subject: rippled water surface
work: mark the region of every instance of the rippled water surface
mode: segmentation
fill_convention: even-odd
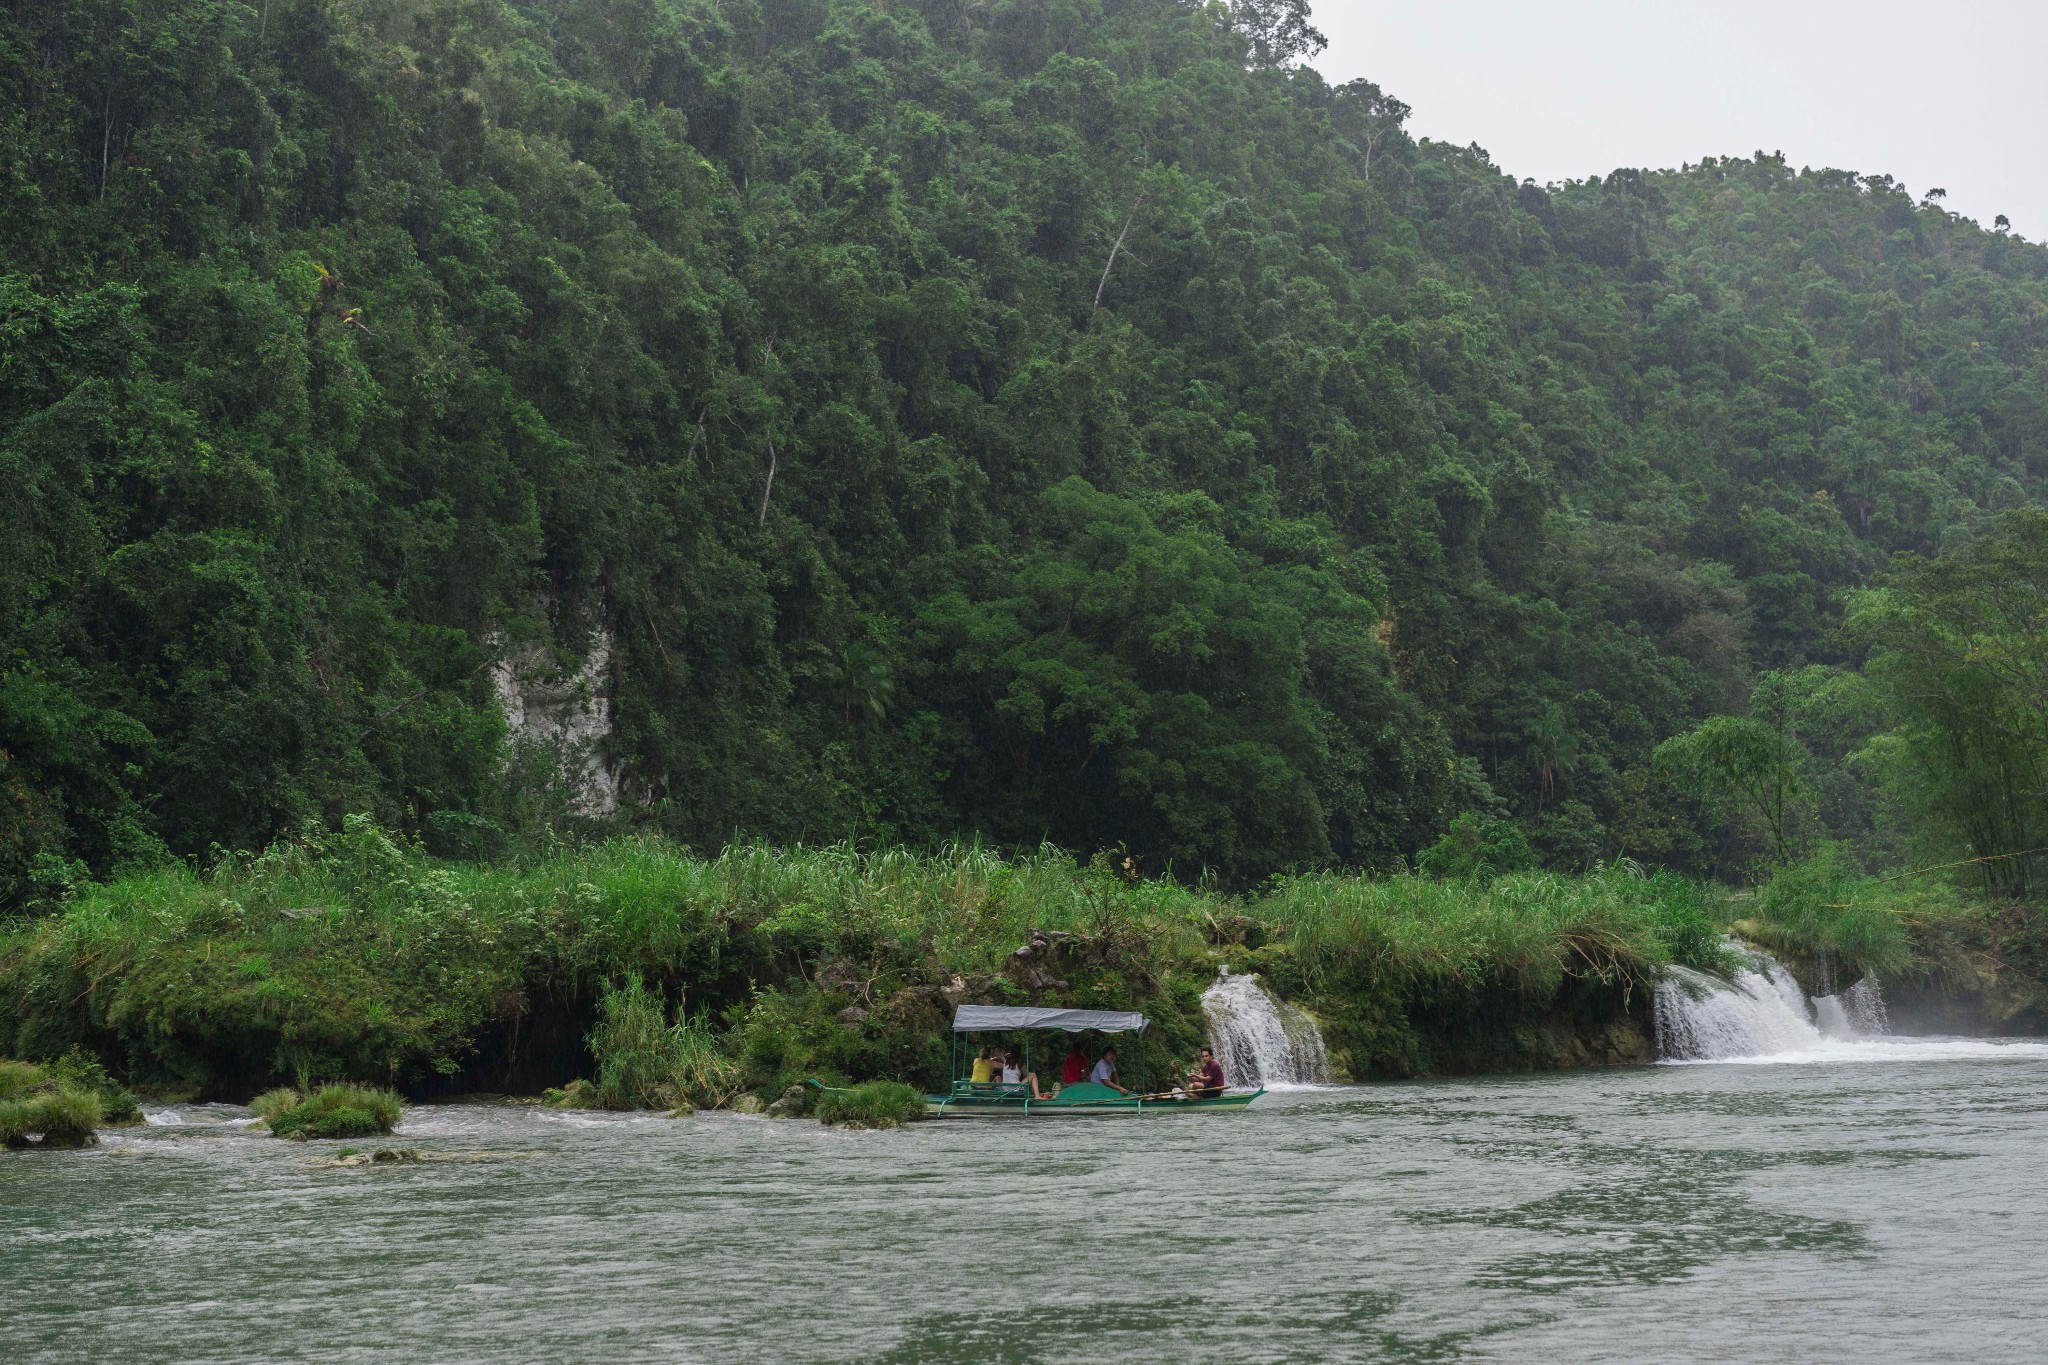
[[[183,1106],[88,1152],[0,1155],[0,1338],[15,1359],[82,1360],[1447,1360],[1470,1359],[2039,1360],[2048,1323],[2048,1063],[2038,1050],[1975,1048],[1967,1055],[1814,1064],[1691,1066],[1271,1094],[1243,1114],[926,1124],[898,1134],[846,1133],[805,1122],[709,1115],[677,1120],[454,1106],[412,1109],[396,1140],[439,1159],[402,1167],[310,1169],[340,1143],[291,1144],[243,1131],[241,1109]]]

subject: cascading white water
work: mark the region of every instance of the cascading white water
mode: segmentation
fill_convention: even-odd
[[[1839,1044],[1883,1039],[1890,1033],[1877,981],[1866,976],[1846,990],[1810,1001],[1788,970],[1764,952],[1731,944],[1748,965],[1736,972],[1731,983],[1680,966],[1668,969],[1653,995],[1658,1055],[1665,1060],[1700,1061],[1839,1052]]]
[[[1231,974],[1226,967],[1201,998],[1211,1043],[1230,1086],[1319,1084],[1329,1079],[1326,1049],[1315,1022],[1300,1010],[1267,994],[1254,974]]]

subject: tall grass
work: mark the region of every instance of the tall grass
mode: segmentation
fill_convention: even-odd
[[[665,1021],[663,1002],[634,975],[622,987],[604,992],[599,1022],[589,1041],[599,1067],[596,1088],[600,1105],[616,1109],[688,1107],[715,1108],[724,1106],[745,1086],[743,1067],[727,1056],[701,1020],[679,1018],[672,1024]]]
[[[610,1103],[642,1103],[666,1086],[695,1103],[714,1102],[730,1082],[727,1044],[710,1027],[740,1030],[730,1054],[765,1092],[820,1067],[850,1076],[942,1073],[951,998],[1037,999],[1046,987],[1018,980],[1010,957],[1034,930],[1061,932],[1085,947],[1052,964],[1065,1004],[1140,1005],[1160,1017],[1162,1050],[1200,1040],[1199,989],[1215,974],[1217,926],[1262,922],[1263,966],[1310,992],[1507,990],[1537,999],[1566,979],[1625,982],[1667,960],[1696,961],[1715,939],[1694,891],[1673,877],[1507,875],[1486,886],[1403,877],[1374,882],[1333,875],[1297,878],[1248,903],[1044,849],[1009,858],[968,843],[925,853],[743,844],[704,858],[652,839],[623,839],[514,864],[443,863],[354,816],[341,829],[199,870],[171,867],[84,889],[59,915],[0,931],[0,1052],[53,1057],[74,1044],[126,1061],[143,1083],[238,1098],[269,1085],[377,1078],[390,1085],[460,1075],[488,1028],[510,1029],[545,997],[600,1026],[591,1037]],[[648,999],[598,1005],[633,981]],[[669,1017],[687,1000],[689,1022]]]
[[[1897,978],[1916,957],[1906,917],[1915,888],[1868,877],[1837,849],[1830,848],[1802,863],[1780,870],[1744,907],[1745,917],[1735,926],[1744,936],[1777,953],[1802,957],[1850,978],[1867,973],[1886,979]]]
[[[1717,966],[1717,936],[1699,888],[1672,875],[1647,878],[1626,869],[1608,869],[1583,878],[1541,873],[1513,874],[1485,884],[1403,877],[1372,881],[1324,874],[1290,881],[1252,910],[1293,946],[1295,966],[1309,990],[1329,990],[1346,980],[1364,979],[1405,986],[1432,985],[1446,989],[1497,988],[1536,998],[1553,994],[1567,974],[1607,981],[1649,976],[1667,962]]]

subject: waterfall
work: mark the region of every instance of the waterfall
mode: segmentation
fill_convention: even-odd
[[[1704,1061],[1841,1051],[1839,1045],[1883,1038],[1890,1033],[1877,981],[1866,976],[1844,991],[1809,1000],[1789,971],[1766,953],[1732,944],[1745,962],[1729,982],[1681,966],[1668,969],[1654,991],[1654,1011],[1657,1051],[1664,1060]]]
[[[1238,1087],[1315,1084],[1328,1080],[1327,1054],[1317,1025],[1307,1014],[1265,992],[1255,974],[1232,975],[1226,966],[1201,998],[1211,1044],[1229,1084]]]

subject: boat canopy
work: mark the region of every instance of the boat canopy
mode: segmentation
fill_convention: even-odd
[[[957,1008],[953,1024],[953,1032],[996,1032],[1037,1029],[1073,1032],[1091,1031],[1143,1033],[1150,1022],[1140,1012],[977,1005],[962,1005]]]

